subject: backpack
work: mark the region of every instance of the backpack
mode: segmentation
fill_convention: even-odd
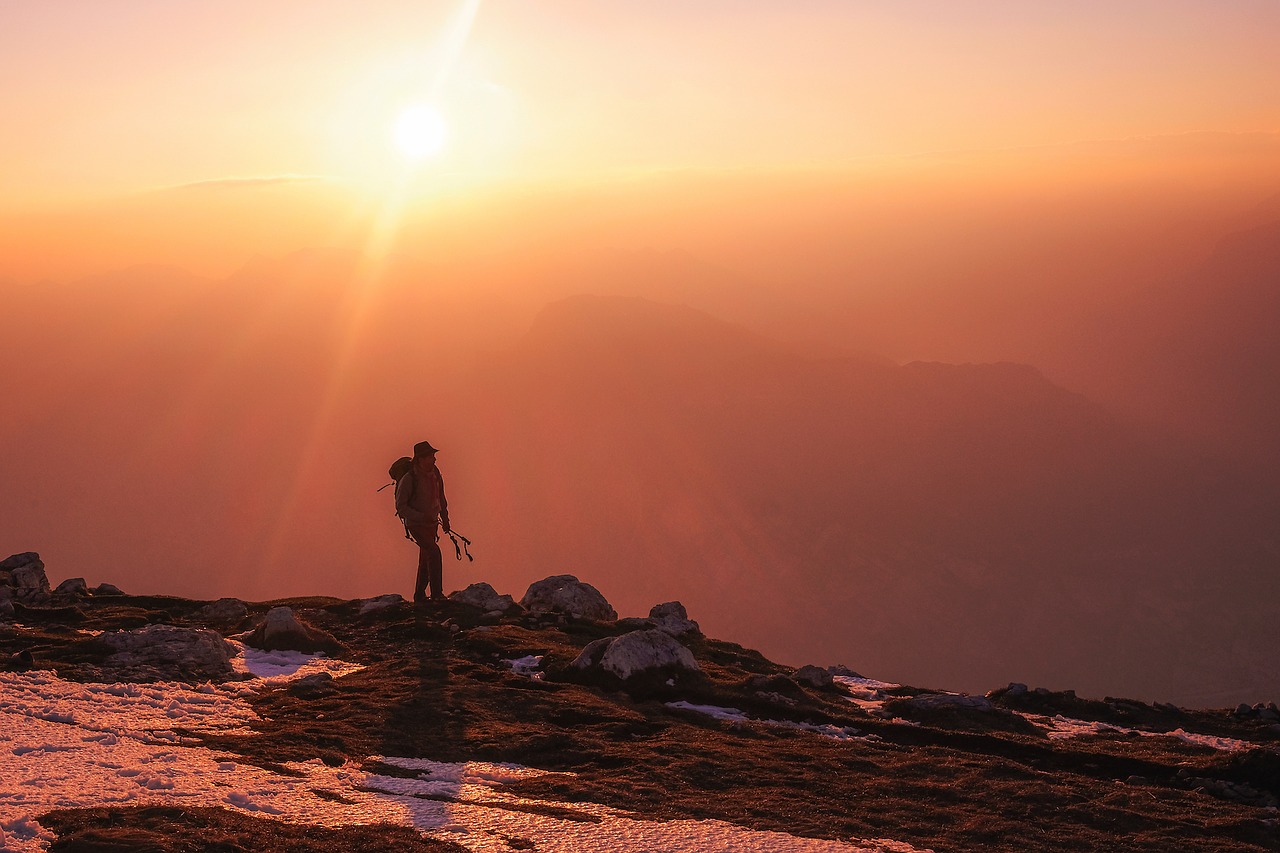
[[[379,492],[390,486],[394,486],[412,467],[413,463],[411,457],[404,456],[399,458],[390,465],[388,473],[393,482],[384,485],[377,490]]]

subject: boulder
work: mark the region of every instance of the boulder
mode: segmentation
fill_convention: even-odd
[[[11,655],[4,661],[3,668],[8,671],[17,672],[24,672],[34,668],[34,661],[32,653],[25,649]]]
[[[642,673],[658,670],[681,670],[697,672],[700,668],[692,653],[666,632],[658,629],[631,632],[614,638],[603,638],[586,646],[572,665],[576,669],[586,671],[597,669],[607,672],[624,681]]]
[[[26,552],[35,559],[10,568],[10,584],[13,589],[15,600],[26,603],[46,603],[50,597],[50,586],[45,571],[44,565],[33,552]]]
[[[263,650],[292,650],[310,654],[322,652],[334,655],[342,653],[345,649],[333,636],[315,627],[303,623],[294,614],[291,608],[282,606],[270,609],[263,621],[245,639],[245,644]]]
[[[470,584],[466,589],[452,593],[449,598],[454,601],[472,606],[486,612],[497,611],[504,613],[517,606],[513,597],[505,594],[499,595],[490,584],[483,582]]]
[[[92,589],[92,594],[96,596],[122,596],[127,595],[121,589],[114,585],[109,583],[103,583]]]
[[[656,605],[650,611],[649,618],[657,628],[673,636],[682,636],[688,634],[701,634],[698,622],[688,619],[686,608],[677,600]]]
[[[813,665],[804,665],[795,671],[794,678],[799,683],[818,689],[829,687],[834,683],[834,676],[826,669]]]
[[[236,623],[248,616],[248,609],[246,603],[236,598],[223,597],[197,610],[194,615],[201,619],[221,623]]]
[[[381,611],[391,607],[403,604],[406,600],[399,594],[392,593],[372,598],[359,600],[360,602],[359,615],[366,615],[370,613]]]
[[[154,624],[130,631],[104,632],[98,639],[112,651],[103,664],[103,670],[119,680],[205,680],[229,675],[234,671],[230,661],[236,649],[213,630],[186,628],[161,624]]]
[[[35,563],[39,563],[43,570],[43,565],[37,552],[20,552],[12,555],[0,562],[0,571],[9,572],[20,567]]]
[[[520,603],[527,610],[533,613],[556,613],[586,619],[611,622],[617,620],[617,613],[600,592],[590,584],[579,581],[574,575],[556,575],[536,582],[530,586]]]
[[[88,586],[84,578],[68,578],[60,583],[56,588],[55,592],[69,595],[84,596],[89,594]]]

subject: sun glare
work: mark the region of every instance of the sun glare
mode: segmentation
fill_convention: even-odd
[[[436,109],[426,104],[417,104],[407,108],[399,115],[394,128],[394,140],[396,145],[405,156],[412,160],[422,160],[440,153],[444,147],[447,136],[447,127],[443,118]]]

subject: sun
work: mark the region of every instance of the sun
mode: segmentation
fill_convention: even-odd
[[[399,115],[395,123],[393,137],[397,147],[406,158],[415,161],[420,161],[440,153],[443,149],[447,140],[448,128],[443,116],[431,105],[419,103],[405,108]]]

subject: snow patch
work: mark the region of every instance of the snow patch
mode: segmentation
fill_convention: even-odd
[[[228,639],[239,652],[232,660],[232,667],[238,672],[252,675],[269,683],[278,683],[324,672],[336,678],[356,672],[365,668],[361,665],[330,658],[323,654],[311,654],[290,650],[280,650],[266,651],[249,646],[237,640]]]
[[[1103,722],[1078,720],[1058,715],[1052,717],[1023,713],[1023,717],[1046,730],[1047,737],[1054,741],[1086,735],[1112,733],[1150,737],[1172,737],[1187,743],[1223,751],[1235,751],[1256,748],[1258,744],[1236,739],[1188,732],[1181,728],[1168,732],[1154,732],[1119,726]]]
[[[54,838],[33,817],[51,809],[135,805],[231,808],[286,821],[330,827],[382,823],[411,826],[427,836],[455,841],[475,853],[510,853],[506,838],[527,838],[541,853],[581,853],[584,849],[642,853],[655,850],[695,853],[730,850],[746,853],[847,853],[851,851],[921,852],[893,839],[841,842],[751,830],[713,820],[647,821],[627,812],[599,804],[551,802],[521,798],[502,789],[508,783],[550,772],[508,764],[448,763],[393,757],[375,757],[380,763],[419,773],[413,780],[367,772],[352,764],[332,768],[317,759],[288,765],[297,775],[282,775],[239,761],[237,755],[192,745],[173,731],[243,733],[257,717],[247,702],[255,693],[243,683],[192,686],[178,683],[93,685],[62,681],[48,671],[0,674],[0,815],[0,848],[16,853],[45,850]],[[339,793],[341,802],[317,795],[316,790]],[[303,663],[290,674],[303,674]]]
[[[667,707],[695,712],[736,724],[755,723],[769,726],[807,731],[826,737],[839,740],[860,740],[869,741],[880,740],[874,735],[861,735],[856,728],[836,726],[832,724],[817,724],[793,721],[752,718],[743,711],[733,708],[690,703],[683,700],[666,703]]]
[[[539,671],[543,659],[543,655],[529,655],[516,659],[504,660],[511,668],[515,674],[529,677],[534,680],[542,680],[545,674]]]

